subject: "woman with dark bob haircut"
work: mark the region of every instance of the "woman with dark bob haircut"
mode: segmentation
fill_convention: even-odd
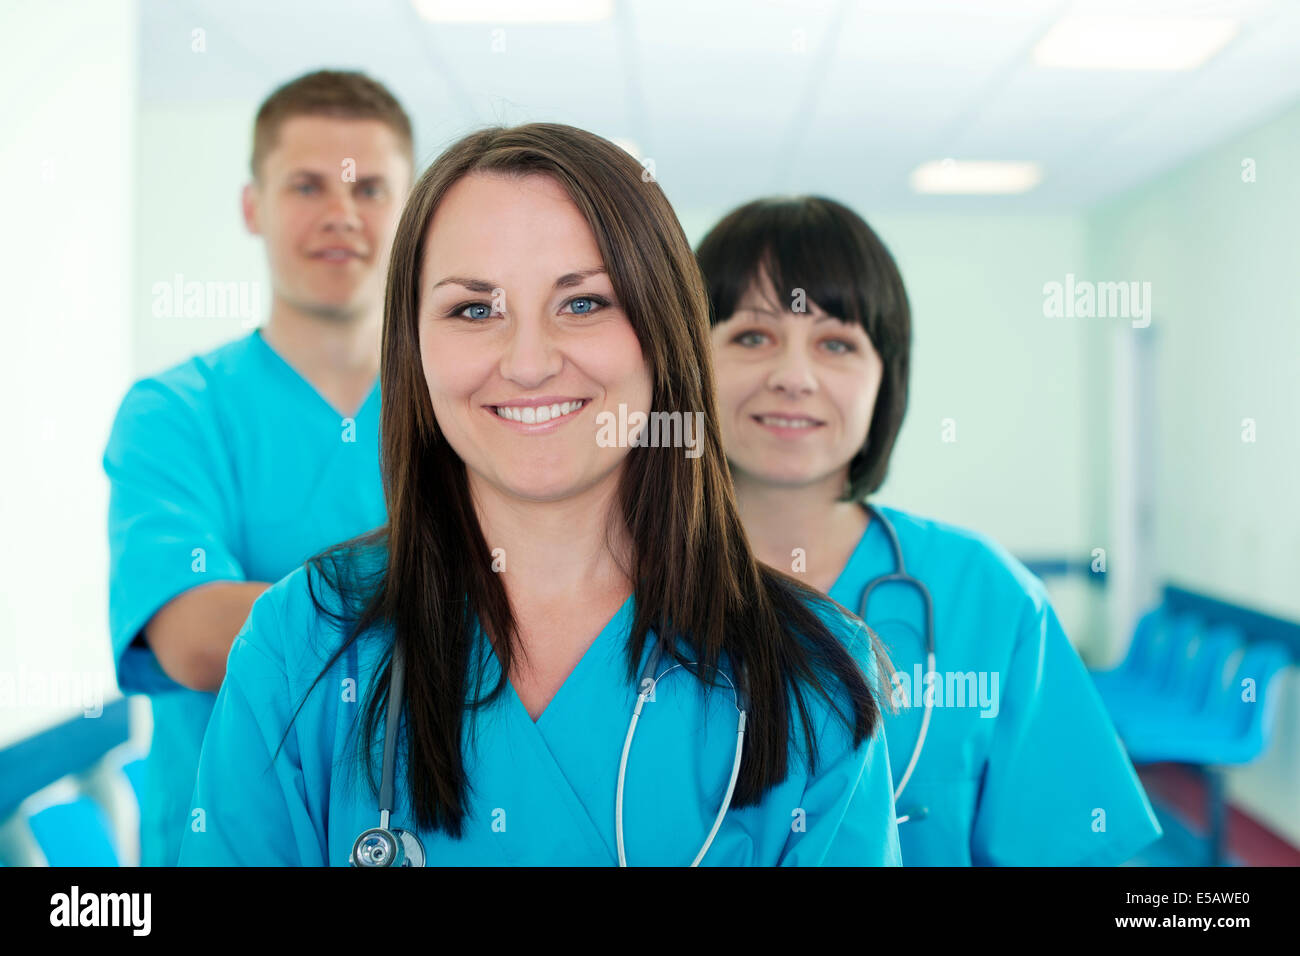
[[[403,211],[391,255],[383,332],[381,450],[388,523],[311,560],[260,597],[234,646],[205,741],[198,779],[181,862],[196,864],[418,865],[427,864],[898,864],[899,854],[880,704],[887,699],[889,665],[872,634],[819,593],[755,560],[741,525],[718,431],[705,290],[692,251],[663,193],[626,151],[568,125],[531,124],[473,132],[447,149],[420,178]]]
[[[1062,629],[1040,581],[995,542],[979,534],[866,501],[881,487],[907,405],[911,319],[903,278],[887,248],[862,218],[838,202],[817,196],[752,201],[723,217],[696,249],[709,294],[721,430],[747,534],[760,560],[791,571],[862,617],[885,643],[894,665],[891,715],[886,721],[905,865],[1112,865],[1124,862],[1161,833],[1155,816],[1090,679]]]

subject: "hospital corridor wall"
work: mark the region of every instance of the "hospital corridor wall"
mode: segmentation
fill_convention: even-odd
[[[1152,335],[1153,436],[1148,576],[1290,620],[1300,620],[1300,506],[1295,499],[1300,462],[1300,290],[1296,277],[1300,254],[1296,226],[1300,218],[1300,104],[1269,121],[1236,136],[1184,164],[1095,208],[1086,219],[1090,274],[1096,281],[1150,281],[1154,310],[1151,326],[1140,332]],[[1228,797],[1300,847],[1300,669],[1286,670],[1273,746],[1257,763],[1228,771]],[[1092,349],[1087,402],[1097,415],[1091,420],[1089,447],[1104,448],[1106,424],[1117,411],[1106,407],[1116,393],[1112,348]],[[1099,477],[1105,464],[1093,458],[1098,473],[1089,485],[1096,497],[1092,510],[1105,516],[1114,487]]]

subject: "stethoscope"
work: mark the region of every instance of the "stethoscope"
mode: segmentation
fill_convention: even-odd
[[[657,667],[662,647],[656,644],[642,670],[639,685],[640,690],[630,722],[621,757],[616,794],[616,835],[619,867],[627,867],[623,826],[623,803],[626,769],[635,732],[645,703],[653,699],[657,685],[667,674],[685,665],[681,663],[675,664],[656,677],[651,677]],[[709,849],[730,807],[740,770],[747,715],[745,707],[741,704],[740,692],[730,678],[719,670],[718,674],[726,680],[733,693],[733,702],[737,712],[736,743],[731,772],[726,791],[707,837],[690,865],[697,867]]]
[[[423,843],[415,832],[389,827],[393,803],[397,726],[400,714],[404,681],[404,662],[400,646],[395,646],[392,661],[379,799],[380,825],[361,833],[354,842],[350,862],[356,867],[421,867],[426,864]],[[619,866],[627,866],[623,827],[624,787],[628,760],[636,729],[645,703],[654,699],[655,689],[664,676],[684,665],[675,664],[657,676],[653,676],[660,657],[660,647],[656,644],[642,670],[638,685],[639,691],[621,755],[615,805],[615,819]],[[737,715],[736,745],[730,777],[724,797],[709,833],[690,866],[697,867],[710,847],[730,807],[740,770],[746,722],[746,711],[741,702],[739,691],[729,677],[718,671],[731,688]]]
[[[379,803],[380,823],[378,827],[365,830],[356,839],[351,854],[350,865],[358,867],[421,867],[425,865],[425,850],[417,834],[412,831],[388,827],[393,806],[396,738],[404,687],[404,660],[401,645],[394,646],[387,711]]]
[[[895,583],[911,586],[921,596],[924,612],[924,627],[926,651],[926,675],[936,673],[935,643],[932,599],[926,585],[906,572],[901,546],[896,531],[888,520],[874,505],[863,503],[869,514],[878,521],[890,543],[896,570],[878,577],[867,584],[862,596],[859,617],[866,621],[869,600],[875,588],[882,584]],[[910,760],[895,789],[894,798],[896,804],[910,779],[923,749],[934,705],[933,695],[923,692],[925,707],[920,729]],[[917,805],[895,819],[898,824],[924,819],[928,814],[928,808]],[[923,689],[928,680],[923,677]]]

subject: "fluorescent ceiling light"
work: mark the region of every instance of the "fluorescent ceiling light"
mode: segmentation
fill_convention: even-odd
[[[1042,179],[1042,172],[1038,163],[1015,161],[960,161],[945,159],[923,163],[911,173],[910,182],[914,192],[932,194],[1009,194],[1026,192],[1037,186]]]
[[[411,0],[416,12],[425,20],[438,23],[532,23],[587,22],[609,19],[612,15],[612,0]]]
[[[1238,33],[1239,21],[1223,18],[1137,17],[1074,17],[1063,19],[1054,25],[1033,50],[1033,62],[1038,66],[1069,69],[1153,70],[1190,70],[1198,68],[1226,45]]]

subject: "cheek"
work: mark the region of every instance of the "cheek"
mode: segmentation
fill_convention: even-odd
[[[732,350],[722,349],[715,338],[713,352],[713,361],[719,414],[725,419],[736,413],[747,397],[761,390],[765,374],[760,363],[739,361]]]
[[[715,366],[716,396],[719,415],[726,421],[732,418],[738,411],[746,394],[752,391],[752,383],[748,380],[754,376],[745,376],[743,369],[732,363],[724,361],[716,361]]]
[[[272,218],[272,228],[281,235],[292,235],[299,231],[306,218],[305,212],[299,204],[289,202],[279,206]]]
[[[476,371],[481,363],[479,353],[464,342],[454,342],[451,337],[422,333],[420,346],[422,365],[431,400],[436,410],[457,398],[463,398],[473,390],[475,383],[483,379]]]
[[[860,367],[846,368],[824,369],[820,378],[825,402],[832,408],[837,418],[845,440],[853,441],[864,437],[870,423],[874,408],[875,386],[869,372]]]
[[[600,332],[570,346],[569,353],[580,365],[586,374],[605,385],[609,390],[645,392],[647,399],[652,388],[651,375],[635,332],[629,322],[625,320],[619,323],[611,323],[602,328]]]
[[[382,235],[386,236],[394,233],[400,217],[401,207],[395,203],[385,206],[371,209],[364,219],[367,229],[374,235]]]
[[[873,415],[880,382],[878,373],[868,373],[869,378],[857,377],[851,382],[846,383],[846,392],[843,407],[849,410],[849,419],[855,437],[864,439],[870,426]]]
[[[292,208],[283,208],[269,226],[268,232],[282,257],[293,257],[306,245],[304,237],[307,232],[304,215]]]

